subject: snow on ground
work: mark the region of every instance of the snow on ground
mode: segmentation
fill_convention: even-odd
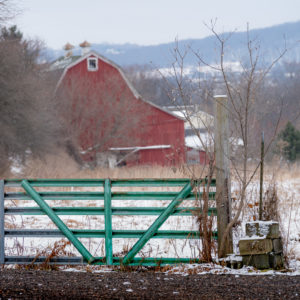
[[[292,275],[300,275],[300,183],[298,178],[290,178],[285,180],[281,180],[276,184],[279,201],[280,222],[284,245],[284,249],[289,261],[288,267],[292,272],[286,273]],[[181,257],[198,258],[200,254],[201,244],[199,240],[151,239],[137,256],[148,257]],[[50,253],[55,241],[62,240],[59,238],[6,238],[6,255],[33,255]],[[237,270],[230,269],[217,264],[203,264],[199,265],[184,265],[171,267],[165,272],[187,274],[200,273],[245,274],[283,274],[275,271],[261,272],[248,267]],[[239,252],[237,245],[238,239],[244,236],[245,222],[254,220],[258,215],[259,183],[255,181],[249,185],[246,205],[241,217],[241,225],[235,228],[233,233],[234,239],[234,248],[235,254]],[[5,223],[7,228],[35,228],[56,229],[55,225],[45,216],[6,216]],[[157,216],[113,216],[113,229],[146,229],[153,223]],[[71,228],[86,229],[104,229],[104,216],[61,216],[62,220]],[[198,230],[198,225],[195,217],[174,217],[169,218],[165,224],[159,229],[164,230],[173,229],[182,230]],[[80,239],[93,256],[105,256],[105,244],[104,239]],[[113,248],[114,254],[124,255],[138,239],[113,239]],[[113,201],[113,206],[152,206],[167,205],[169,201],[129,201]],[[103,201],[77,201],[76,206],[86,205],[91,206],[104,206]],[[106,267],[88,266],[89,270],[102,272],[111,270]],[[71,246],[67,246],[65,251],[79,257],[78,251]],[[51,201],[51,205],[58,206],[67,206],[66,201]],[[20,205],[20,201],[7,201],[5,206],[13,206]],[[237,198],[237,184],[233,184],[232,197]],[[66,270],[86,270],[87,267],[66,268]],[[27,201],[25,206],[35,206],[32,202]],[[183,206],[191,205],[190,201],[184,201]],[[265,192],[270,184],[266,183],[264,188]],[[238,206],[234,199],[233,206]]]
[[[246,266],[240,269],[233,269],[223,266],[219,264],[211,263],[204,264],[188,264],[184,265],[176,266],[165,272],[168,274],[181,274],[187,276],[187,275],[196,274],[202,275],[203,274],[230,274],[238,276],[241,275],[291,275],[293,276],[300,275],[300,269],[296,270],[296,269],[291,272],[285,272],[270,270],[256,270],[255,268]]]
[[[192,264],[183,264],[179,265],[169,266],[162,267],[159,271],[169,275],[174,274],[180,274],[184,276],[195,274],[201,275],[208,274],[229,274],[238,276],[243,275],[274,275],[300,276],[300,265],[299,261],[292,261],[295,263],[288,270],[278,271],[273,270],[269,269],[267,270],[258,270],[254,268],[249,266],[245,266],[240,269],[235,269],[229,268],[220,264],[214,263]],[[104,266],[78,266],[76,267],[61,267],[61,271],[72,272],[84,272],[89,271],[95,273],[115,272],[116,268],[112,268]]]
[[[275,187],[278,198],[278,208],[280,228],[284,244],[284,250],[286,255],[291,259],[300,260],[300,183],[299,178],[290,178],[286,180],[280,180],[276,182]],[[259,203],[259,181],[254,181],[249,185],[246,206],[243,212],[241,226],[238,230],[237,238],[244,234],[245,224],[248,221],[252,221],[257,220]],[[264,191],[269,191],[271,198],[272,187],[275,186],[267,181],[264,185]]]

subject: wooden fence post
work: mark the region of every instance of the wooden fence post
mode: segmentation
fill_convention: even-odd
[[[215,133],[214,137],[216,172],[216,190],[217,212],[218,247],[218,254],[220,258],[233,251],[232,238],[232,233],[231,231],[225,243],[224,252],[220,254],[221,241],[223,237],[225,230],[231,219],[231,196],[230,173],[229,132],[228,109],[228,100],[226,95],[213,96],[216,102],[215,107]]]

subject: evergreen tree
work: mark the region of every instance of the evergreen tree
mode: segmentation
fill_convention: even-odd
[[[8,28],[4,27],[1,30],[1,35],[0,37],[2,41],[5,40],[9,40],[13,41],[14,40],[20,42],[22,40],[23,36],[23,35],[18,29],[16,25],[14,25]]]
[[[288,122],[284,130],[280,133],[279,138],[284,142],[283,149],[283,154],[285,158],[291,162],[293,162],[300,158],[300,131],[297,130],[291,123],[292,122]]]

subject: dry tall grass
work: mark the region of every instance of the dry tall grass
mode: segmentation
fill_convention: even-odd
[[[278,161],[274,161],[265,165],[264,171],[263,220],[270,220],[279,221],[281,230],[282,237],[284,242],[284,251],[288,260],[293,259],[300,260],[300,174],[300,166],[296,164],[292,165]],[[243,222],[258,220],[259,212],[259,169],[248,188],[246,202],[240,220],[243,225]],[[233,184],[233,188],[232,195],[234,199],[238,199],[239,190],[238,185]],[[237,236],[242,234],[242,228],[239,226],[234,229],[238,231]],[[236,206],[236,201],[233,201],[233,214]],[[249,174],[253,171],[254,167],[249,168]]]
[[[147,166],[125,167],[111,169],[98,167],[91,169],[81,167],[71,158],[66,154],[62,152],[55,155],[49,155],[42,159],[34,159],[28,160],[20,173],[15,173],[8,171],[4,174],[2,174],[2,178],[121,178],[188,178],[193,176],[202,177],[201,175],[205,174],[203,166],[185,166],[175,167]]]

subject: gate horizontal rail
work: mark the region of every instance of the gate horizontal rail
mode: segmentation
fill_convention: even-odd
[[[174,187],[183,186],[191,181],[190,179],[133,179],[120,179],[116,180],[114,179],[110,179],[111,187],[167,187]],[[27,181],[34,187],[99,187],[100,184],[104,185],[105,179],[28,179]],[[20,187],[23,179],[5,179],[5,186],[12,187]],[[200,184],[208,182],[204,178],[199,180],[194,180],[195,184]],[[215,178],[211,180],[211,186],[215,186],[216,184]]]
[[[169,216],[193,216],[198,215],[202,212],[196,205],[180,207],[183,200],[193,201],[200,200],[205,196],[210,200],[215,200],[215,194],[215,179],[208,188],[206,179],[194,181],[187,179],[125,179],[119,180],[105,179],[31,179],[26,180],[18,179],[0,180],[0,264],[16,264],[41,263],[45,261],[46,257],[20,256],[11,256],[5,255],[5,238],[19,237],[28,238],[38,238],[49,237],[58,238],[66,236],[83,257],[56,257],[48,259],[50,264],[78,264],[89,263],[97,265],[119,265],[124,263],[130,265],[156,265],[197,262],[195,258],[148,258],[135,257],[149,239],[197,239],[201,237],[198,231],[176,230],[159,230],[160,226],[166,221]],[[5,227],[5,218],[14,215],[47,215],[60,229],[30,229],[26,228],[14,229]],[[59,215],[95,215],[104,216],[104,230],[78,229],[70,229],[60,220]],[[112,228],[112,216],[133,216],[158,216],[157,220],[146,230],[117,230]],[[77,238],[105,238],[105,257],[93,257]],[[126,207],[116,207],[111,205],[113,200],[171,201],[167,207],[138,207],[134,206]],[[113,254],[113,238],[135,238],[140,239],[124,257],[118,257]],[[62,200],[73,205],[77,200],[84,201],[95,201],[97,206],[85,206],[81,207],[67,206],[51,206],[52,200]],[[182,188],[182,191],[129,191],[125,189],[140,188]],[[30,200],[39,205],[33,206],[21,205],[19,204]],[[215,207],[210,207],[208,214],[216,217],[217,212]],[[16,200],[17,206],[6,205],[12,200]],[[212,238],[217,239],[217,232],[213,232]],[[93,191],[96,187],[102,191]],[[73,191],[77,188],[85,190]]]

